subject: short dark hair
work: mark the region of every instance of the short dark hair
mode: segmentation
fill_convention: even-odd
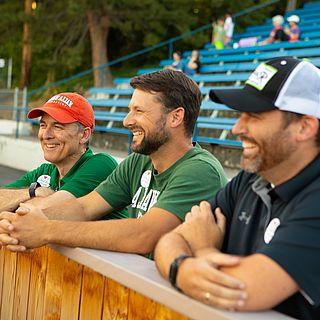
[[[290,123],[291,123],[299,120],[305,115],[297,113],[288,111],[283,111],[282,114],[283,114],[283,118],[285,123],[284,124],[284,128],[288,127]],[[319,148],[320,146],[320,119],[318,119],[319,125],[318,131],[316,137],[316,143]]]
[[[157,97],[159,101],[165,108],[169,112],[181,106],[185,110],[184,121],[185,132],[187,136],[192,136],[197,118],[199,114],[202,97],[199,87],[193,80],[180,71],[172,70],[161,70],[161,71],[145,74],[132,78],[130,84],[133,88],[145,91],[149,93],[158,93]]]
[[[87,127],[86,126],[79,122],[75,122],[75,123],[77,126],[78,132],[85,131],[83,130]],[[86,148],[89,148],[89,140],[91,139],[87,140],[85,144]]]

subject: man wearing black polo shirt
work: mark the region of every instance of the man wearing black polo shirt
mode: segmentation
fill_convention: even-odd
[[[156,250],[156,262],[160,271],[175,287],[189,295],[207,304],[232,310],[260,310],[272,308],[278,311],[300,319],[320,319],[320,211],[318,207],[320,192],[320,132],[319,128],[320,110],[320,72],[312,63],[286,57],[271,60],[259,66],[250,77],[242,90],[212,90],[209,95],[213,101],[225,104],[242,113],[233,129],[233,133],[238,135],[243,144],[242,166],[243,170],[226,187],[220,190],[210,205],[206,202],[194,207],[186,218],[186,222],[160,240]]]

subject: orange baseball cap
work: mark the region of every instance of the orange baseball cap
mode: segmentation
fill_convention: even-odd
[[[65,92],[67,93],[60,93],[52,97],[41,107],[32,109],[27,115],[29,119],[37,118],[43,115],[43,113],[47,113],[49,115],[57,121],[64,124],[68,123],[79,122],[85,126],[90,127],[93,132],[95,123],[94,118],[94,114],[93,109],[90,103],[82,96],[76,93]]]

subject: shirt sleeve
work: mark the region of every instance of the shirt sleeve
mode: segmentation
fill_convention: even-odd
[[[18,179],[10,183],[5,185],[6,188],[20,188],[29,187],[31,183],[37,181],[37,178],[46,171],[45,168],[48,164],[42,164],[42,165],[35,169],[29,172],[28,172]]]
[[[178,216],[183,221],[187,212],[188,213],[193,205],[197,205],[204,200],[208,200],[213,197],[220,188],[224,186],[225,182],[225,178],[221,176],[219,172],[210,164],[197,159],[197,162],[186,164],[178,168],[175,174],[171,175],[166,188],[162,192],[157,202],[154,206],[168,211]]]
[[[295,201],[296,205],[292,207],[292,212],[290,212],[290,216],[281,221],[279,226],[276,230],[272,239],[268,244],[264,243],[258,248],[257,252],[261,253],[266,255],[279,264],[283,269],[287,271],[298,284],[304,295],[311,299],[317,307],[320,303],[320,275],[319,271],[320,257],[320,218],[318,200],[319,190],[304,195],[303,199],[298,199]]]
[[[95,190],[97,192],[115,209],[121,209],[125,207],[131,203],[132,196],[130,192],[130,188],[128,183],[131,179],[129,173],[135,171],[133,165],[133,154],[121,162],[108,178],[99,185]]]
[[[240,171],[240,173],[230,181],[209,201],[211,205],[212,213],[218,207],[221,209],[222,213],[226,216],[227,220],[227,225],[230,225],[232,218],[237,199],[242,190],[241,185],[244,185],[250,177],[244,171]]]
[[[71,193],[76,197],[81,197],[89,193],[94,190],[97,186],[109,176],[117,166],[116,162],[111,156],[104,154],[96,154],[84,163],[77,170],[73,177],[64,184],[59,190],[63,190],[67,191]]]

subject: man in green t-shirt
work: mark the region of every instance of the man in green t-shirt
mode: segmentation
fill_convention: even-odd
[[[35,108],[29,112],[28,117],[33,118],[41,117],[38,136],[43,152],[44,158],[50,163],[44,163],[37,168],[27,173],[17,180],[6,185],[0,192],[0,211],[8,210],[12,211],[16,209],[21,202],[29,202],[43,209],[62,201],[80,197],[89,193],[113,171],[117,165],[115,159],[106,154],[94,154],[88,146],[88,142],[94,127],[94,115],[92,107],[86,99],[77,93],[61,93],[52,97],[40,108]]]
[[[180,224],[189,210],[203,199],[210,199],[227,182],[220,163],[208,152],[192,144],[193,129],[199,112],[201,101],[201,93],[195,82],[181,72],[172,70],[164,70],[136,77],[131,80],[131,86],[135,89],[129,105],[129,112],[123,123],[133,134],[131,148],[134,153],[124,160],[107,179],[89,194],[78,199],[69,200],[60,205],[42,211],[29,205],[23,205],[17,210],[18,214],[2,213],[0,217],[8,219],[11,223],[11,243],[18,245],[13,250],[20,251],[49,243],[96,248],[108,250],[146,254],[152,252],[156,243],[160,237]],[[130,205],[130,219],[88,222],[68,221],[64,220],[95,220],[114,209],[121,209]]]

